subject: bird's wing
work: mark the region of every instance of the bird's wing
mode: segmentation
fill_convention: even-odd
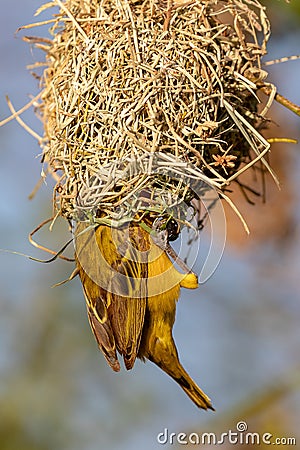
[[[125,232],[121,229],[115,230],[104,230],[110,232],[117,250],[112,266],[115,271],[115,273],[111,281],[111,298],[109,310],[109,314],[113,329],[117,347],[119,352],[123,355],[125,365],[127,369],[132,369],[138,353],[144,321],[147,298],[147,247],[149,238],[148,233],[137,225],[131,225]],[[121,246],[123,249],[121,255],[119,249]]]
[[[120,352],[123,357],[127,369],[131,369],[137,356],[144,320],[147,297],[147,262],[142,259],[147,246],[148,234],[138,226],[132,226],[129,230],[120,228],[116,229],[101,225],[94,229],[88,229],[87,225],[81,223],[77,226],[76,235],[76,256],[79,272],[85,295],[89,319],[91,327],[100,348],[113,370],[119,370],[119,364],[117,360],[116,349]]]

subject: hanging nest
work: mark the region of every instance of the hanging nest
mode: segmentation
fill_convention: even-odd
[[[194,0],[189,1],[139,0],[56,0],[41,7],[38,13],[54,6],[59,6],[59,12],[53,16],[51,30],[52,40],[26,38],[46,51],[46,67],[40,78],[42,91],[38,108],[44,124],[43,161],[57,181],[54,191],[54,204],[56,213],[70,220],[94,220],[100,216],[105,221],[132,219],[142,209],[162,214],[179,201],[190,201],[193,197],[202,195],[209,185],[216,189],[219,195],[227,199],[226,188],[246,170],[258,163],[272,173],[264,157],[269,149],[269,144],[260,132],[266,125],[265,115],[272,102],[272,96],[265,96],[265,104],[260,104],[257,91],[267,86],[270,94],[275,88],[264,81],[267,74],[261,67],[261,59],[266,53],[266,46],[270,33],[270,26],[263,7],[258,0]],[[192,191],[188,180],[197,180],[200,188],[196,194]]]

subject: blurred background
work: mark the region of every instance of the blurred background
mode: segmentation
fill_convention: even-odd
[[[300,302],[300,195],[300,145],[277,144],[272,147],[271,161],[281,181],[280,192],[270,178],[266,180],[266,204],[258,197],[253,205],[248,204],[237,191],[234,196],[251,230],[250,236],[246,235],[238,219],[228,210],[228,240],[221,263],[212,277],[196,291],[184,291],[178,304],[175,337],[183,365],[212,399],[217,413],[199,411],[172,380],[151,363],[143,364],[138,360],[132,372],[113,373],[98,350],[88,324],[81,286],[78,280],[53,288],[54,284],[68,277],[73,269],[72,263],[60,261],[50,264],[41,264],[13,254],[0,253],[0,445],[2,450],[94,450],[108,447],[113,450],[139,448],[144,450],[161,448],[156,436],[167,428],[169,433],[214,432],[218,435],[236,427],[238,421],[246,421],[249,431],[261,433],[269,432],[275,437],[295,437],[300,444],[299,426],[300,420]],[[28,196],[38,181],[41,169],[38,142],[14,121],[0,128],[0,248],[13,250],[43,258],[44,254],[29,245],[27,235],[44,219],[51,216],[51,183],[42,187],[31,202]],[[36,30],[14,35],[18,27],[41,19],[32,17],[41,2],[34,0],[0,0],[0,121],[10,114],[4,97],[8,95],[17,110],[38,92],[37,82],[25,67],[40,59],[41,55],[21,40],[21,34],[38,35],[46,32]],[[266,1],[273,28],[267,60],[300,53],[300,6],[298,1]],[[269,66],[271,80],[282,94],[300,105],[300,60]],[[267,136],[285,136],[300,139],[300,118],[276,104],[271,111],[274,122]],[[65,224],[58,224],[51,233],[45,231],[39,234],[38,240],[58,250],[69,236]],[[31,109],[22,116],[23,120],[41,135],[41,125]],[[168,443],[164,447],[177,447]]]

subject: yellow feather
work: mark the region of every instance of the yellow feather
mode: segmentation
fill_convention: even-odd
[[[86,299],[90,323],[100,349],[115,372],[120,369],[116,349],[123,356],[126,368],[131,369],[137,357],[151,360],[175,380],[198,407],[213,409],[210,400],[189,376],[180,363],[172,334],[172,330],[175,319],[176,305],[182,287],[193,289],[198,287],[197,277],[194,273],[182,274],[176,269],[165,251],[158,247],[145,229],[136,224],[130,225],[128,229],[124,228],[114,229],[101,225],[94,230],[83,232],[87,225],[79,224],[77,230],[78,239],[76,243],[77,263]]]

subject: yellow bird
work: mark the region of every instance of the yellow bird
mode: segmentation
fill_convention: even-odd
[[[99,225],[95,229],[82,222],[77,225],[76,234],[76,255],[77,265],[85,296],[89,321],[99,347],[113,371],[120,371],[117,351],[122,355],[126,368],[131,370],[137,357],[144,361],[148,358],[175,380],[198,407],[205,409],[213,409],[210,398],[196,385],[180,363],[172,332],[176,310],[176,303],[179,297],[181,287],[193,289],[198,286],[197,276],[193,273],[183,274],[176,270],[166,252],[155,243],[147,230],[136,221],[125,227],[114,228],[104,225]]]

